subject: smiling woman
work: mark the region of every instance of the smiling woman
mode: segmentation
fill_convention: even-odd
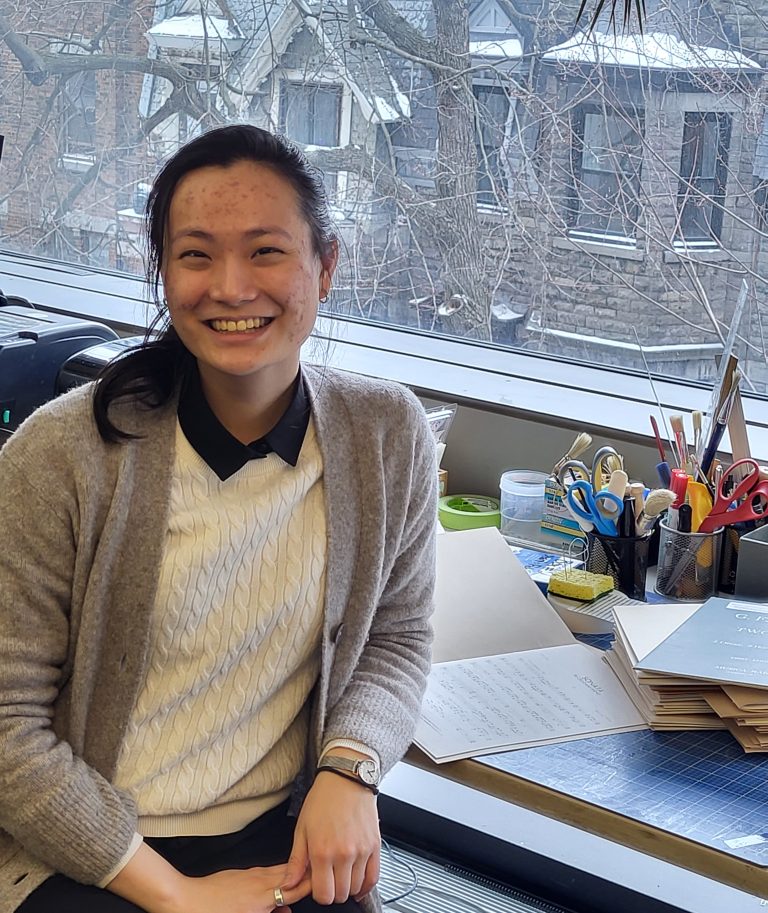
[[[337,258],[337,244],[329,243],[321,254],[314,249],[310,228],[302,215],[294,187],[270,167],[244,160],[225,167],[205,167],[189,173],[177,184],[168,215],[168,245],[161,268],[171,322],[182,343],[196,357],[206,399],[227,429],[244,443],[266,434],[287,407],[298,370],[300,348],[311,332],[317,315],[317,303],[329,290]]]
[[[337,242],[329,230],[323,184],[294,146],[255,127],[238,125],[203,134],[178,152],[159,173],[149,197],[150,279],[159,294],[162,332],[112,364],[94,386],[70,392],[36,412],[0,451],[0,470],[14,506],[0,516],[0,573],[0,782],[0,861],[0,909],[0,913],[211,913],[263,913],[290,903],[295,913],[372,911],[378,909],[379,835],[375,797],[380,776],[400,758],[410,742],[429,665],[436,506],[435,445],[416,397],[399,386],[300,364],[299,354],[337,267]]]

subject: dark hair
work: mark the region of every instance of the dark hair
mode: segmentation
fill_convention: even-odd
[[[109,415],[109,407],[116,399],[131,398],[154,409],[167,402],[191,370],[194,358],[184,345],[169,322],[167,305],[159,293],[169,211],[179,181],[191,172],[204,167],[227,167],[243,160],[270,167],[292,185],[297,195],[301,212],[309,228],[315,253],[324,259],[332,252],[337,240],[332,224],[322,174],[310,164],[301,150],[285,137],[273,134],[252,125],[234,125],[214,129],[194,139],[179,149],[164,165],[156,177],[148,197],[145,216],[145,233],[147,241],[147,278],[158,313],[150,325],[142,343],[106,366],[97,379],[93,400],[94,417],[100,434],[105,441],[116,442],[136,437],[114,425]]]

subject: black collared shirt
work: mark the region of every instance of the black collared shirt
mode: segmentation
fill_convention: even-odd
[[[305,382],[300,372],[297,378],[292,399],[285,412],[273,428],[264,436],[246,445],[237,440],[221,423],[211,409],[204,395],[198,371],[195,366],[184,385],[179,399],[178,418],[182,431],[193,448],[223,482],[244,466],[249,460],[263,458],[273,451],[290,465],[296,466],[308,425],[311,409]]]

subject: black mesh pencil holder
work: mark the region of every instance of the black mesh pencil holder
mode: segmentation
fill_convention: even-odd
[[[666,521],[660,521],[661,536],[655,589],[658,594],[676,600],[702,602],[716,593],[719,576],[719,567],[724,527],[708,533],[689,533],[677,530],[667,525]]]
[[[588,535],[588,555],[586,565],[587,570],[594,573],[610,575],[613,579],[615,588],[630,598],[645,601],[646,597],[646,579],[648,563],[650,536],[634,537],[607,536],[591,531]]]

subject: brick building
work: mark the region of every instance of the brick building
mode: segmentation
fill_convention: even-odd
[[[148,46],[142,25],[152,14],[153,2],[122,5],[110,0],[83,4],[48,0],[34,5],[15,0],[6,9],[10,31],[0,45],[0,101],[5,145],[0,174],[0,216],[5,246],[35,255],[134,271],[139,269],[137,220],[133,213],[137,184],[150,170],[138,113]]]

